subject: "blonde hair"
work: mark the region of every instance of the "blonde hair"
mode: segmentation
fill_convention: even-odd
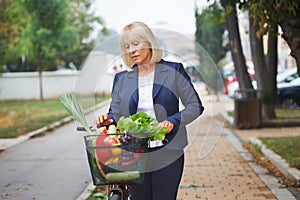
[[[132,35],[136,37],[136,38],[140,38],[144,39],[150,43],[152,52],[151,63],[159,62],[161,60],[162,56],[162,51],[159,46],[156,40],[152,31],[151,30],[145,23],[141,22],[132,22],[124,27],[121,34],[120,35],[120,48],[122,53],[122,57],[125,64],[130,68],[132,68],[135,63],[126,51],[125,47],[124,40],[128,35]]]

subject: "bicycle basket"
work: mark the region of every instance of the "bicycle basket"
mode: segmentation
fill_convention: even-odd
[[[133,139],[130,143],[126,144],[120,144],[117,135],[109,135],[100,134],[96,135],[88,135],[84,137],[89,165],[94,186],[105,185],[119,183],[124,183],[126,184],[134,182],[135,183],[139,183],[143,181],[144,172],[146,164],[146,157],[144,154],[147,150],[147,143],[144,141]]]

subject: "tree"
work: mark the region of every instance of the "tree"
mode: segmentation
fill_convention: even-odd
[[[24,11],[22,4],[20,2],[11,0],[0,0],[0,22],[1,20],[0,27],[0,60],[1,70],[3,65],[10,66],[10,64],[13,64],[16,71],[17,65],[15,65],[16,59],[22,57],[25,45],[26,45],[26,41],[22,39],[22,33],[26,28],[28,17]]]
[[[271,29],[277,29],[278,25],[280,26],[283,32],[282,36],[287,42],[291,50],[291,54],[295,59],[297,64],[298,72],[300,76],[300,33],[299,35],[300,29],[300,0],[265,0],[267,1],[261,0],[255,0],[249,1],[238,0],[237,2],[240,4],[240,8],[247,9],[251,9],[253,14],[260,20],[259,24],[260,28],[259,33],[261,34],[265,34]]]
[[[31,43],[31,49],[30,54],[27,55],[28,60],[37,67],[37,71],[39,72],[40,84],[40,99],[43,100],[42,71],[50,67],[56,62],[56,55],[57,49],[63,49],[63,41],[60,39],[65,35],[65,31],[64,33],[68,12],[68,6],[67,1],[63,0],[53,0],[49,1],[45,0],[37,0],[33,1],[29,0],[24,0],[24,7],[30,15],[31,19],[31,25],[28,29],[29,34],[28,35],[30,39]]]
[[[1,58],[0,65],[7,65],[10,71],[39,71],[40,81],[40,98],[43,99],[42,86],[42,71],[56,69],[58,65],[67,65],[72,62],[79,66],[88,54],[94,47],[93,40],[87,41],[93,28],[96,23],[104,24],[100,17],[95,16],[95,13],[91,10],[92,0],[53,0],[49,1],[45,0],[24,0],[20,1],[6,0],[0,0],[0,18],[2,22],[0,26],[0,45],[1,43],[0,54]],[[21,64],[27,63],[26,68]],[[19,61],[21,57],[22,62]],[[13,68],[10,66],[17,66]]]
[[[102,30],[101,30],[103,34],[107,34],[105,24],[101,17],[97,16],[92,8],[92,4],[93,0],[73,0],[69,2],[70,15],[68,20],[69,28],[76,29],[77,35],[73,37],[77,37],[76,41],[76,45],[75,45],[67,51],[60,52],[59,54],[62,60],[66,63],[74,63],[78,70],[83,61],[89,53],[95,46],[94,40],[90,40],[89,37],[94,28],[97,24],[102,26]],[[67,34],[65,39],[68,40],[69,36]],[[72,45],[72,41],[68,44]]]
[[[259,30],[258,19],[254,16],[250,14],[249,19],[250,35],[252,60],[254,64],[255,73],[258,89],[263,92],[263,112],[262,114],[264,119],[275,118],[276,90],[276,85],[277,63],[277,38],[272,31],[269,32],[268,39],[268,46],[274,49],[268,48],[268,56],[264,56],[263,38],[261,35],[257,34]]]
[[[47,52],[43,60],[43,70],[56,70],[57,65],[67,65],[72,62],[79,68],[82,62],[94,46],[93,40],[87,40],[93,30],[95,24],[103,25],[103,33],[105,30],[104,23],[101,18],[96,16],[92,9],[92,4],[93,0],[75,0],[45,1],[39,0],[35,1],[29,0],[16,1],[10,0],[0,0],[0,18],[2,23],[0,25],[0,42],[1,46],[0,51],[0,64],[7,66],[9,71],[37,71],[37,58],[36,53]],[[38,45],[43,45],[42,51],[36,51]]]
[[[277,42],[276,31],[275,27],[268,30],[268,53],[265,57],[263,49],[263,41],[262,39],[263,35],[261,32],[261,18],[257,17],[256,10],[256,6],[261,6],[257,4],[253,4],[253,1],[245,3],[246,2],[240,2],[239,7],[245,11],[248,10],[249,12],[249,25],[250,31],[249,31],[252,59],[254,65],[258,89],[262,91],[263,105],[263,110],[262,114],[263,119],[276,118],[275,114],[276,94],[277,93],[276,86],[277,62]],[[228,4],[230,2],[222,1],[225,9],[229,10],[234,10],[236,6],[236,3]],[[244,79],[240,80],[239,73],[237,75],[239,82],[244,82]],[[242,49],[238,50],[242,53]],[[233,22],[228,21],[229,24]],[[252,87],[248,89],[253,89]]]
[[[195,11],[196,25],[196,34],[195,32],[196,41],[204,47],[204,48],[212,58],[215,63],[219,63],[220,60],[225,57],[226,53],[228,50],[227,46],[223,46],[223,35],[226,29],[225,19],[225,15],[223,9],[219,7],[218,3],[214,3],[205,9],[200,12],[200,15],[197,7]]]
[[[213,73],[210,66],[212,62],[208,58],[204,58],[202,47],[207,51],[208,55],[212,58],[213,62],[217,64],[223,58],[224,58],[228,49],[227,46],[223,46],[223,36],[226,29],[224,28],[226,27],[224,17],[224,13],[221,7],[216,2],[203,10],[202,10],[200,14],[198,8],[195,9],[196,29],[195,37],[196,42],[202,46],[196,45],[196,51],[199,55],[201,66],[202,71],[201,75],[205,77],[206,81],[206,85],[213,90],[219,100],[218,93],[221,91],[219,91],[222,87],[222,81],[218,82],[214,81],[219,77],[217,73]]]
[[[250,28],[250,37],[252,54],[256,75],[257,84],[259,89],[263,90],[264,103],[263,110],[263,117],[267,119],[270,118],[275,118],[275,107],[277,96],[277,88],[276,81],[278,56],[277,55],[277,45],[278,25],[280,25],[283,31],[283,37],[288,43],[291,48],[291,55],[296,58],[298,69],[298,74],[300,71],[299,69],[300,65],[300,35],[298,34],[300,30],[300,17],[299,13],[300,9],[300,3],[296,0],[280,0],[276,1],[270,0],[266,1],[258,0],[252,1],[239,1],[239,7],[244,10],[249,10]],[[263,50],[262,36],[267,34],[268,40],[268,52],[266,56],[264,55]]]
[[[280,8],[275,10],[277,12],[276,15],[278,18],[278,23],[281,27],[283,31],[283,35],[282,36],[287,42],[291,50],[291,56],[293,56],[296,60],[298,70],[298,74],[300,77],[300,23],[300,2],[297,0],[291,1],[293,2],[286,1],[282,4],[281,4]]]
[[[244,55],[243,56],[243,52],[240,38],[240,34],[238,24],[237,13],[236,8],[236,4],[234,1],[230,0],[221,0],[221,4],[224,9],[225,9],[226,21],[228,31],[229,35],[229,41],[231,52],[232,58],[234,63],[235,69],[238,79],[239,87],[243,90],[248,89],[253,90],[253,87],[248,73]]]
[[[300,35],[298,34],[300,30],[300,2],[297,0],[266,0],[268,1],[260,0],[247,1],[241,0],[231,1],[225,0],[221,0],[222,5],[226,11],[229,34],[231,34],[230,40],[232,49],[231,50],[240,87],[243,88],[240,83],[245,83],[246,88],[248,88],[248,80],[243,79],[242,75],[248,74],[245,71],[237,70],[239,65],[237,62],[241,62],[244,63],[244,59],[240,55],[239,59],[235,59],[234,55],[239,54],[236,52],[242,52],[238,45],[236,49],[234,47],[234,43],[238,44],[239,43],[232,40],[240,40],[237,34],[233,35],[232,33],[236,33],[239,32],[229,27],[233,25],[236,28],[237,20],[232,16],[236,14],[235,8],[238,4],[240,9],[249,11],[250,15],[249,17],[250,21],[250,39],[252,58],[254,64],[258,86],[259,89],[263,90],[263,100],[264,104],[263,109],[263,118],[274,118],[275,116],[274,106],[276,102],[276,94],[277,89],[276,84],[277,62],[277,30],[279,24],[283,30],[283,36],[287,41],[292,51],[291,55],[296,58],[299,74],[300,50]],[[268,52],[266,57],[263,52],[263,47],[262,36],[266,34],[268,32]],[[242,71],[241,75],[238,71]]]

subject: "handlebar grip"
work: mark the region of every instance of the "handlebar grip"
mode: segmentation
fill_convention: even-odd
[[[82,131],[86,132],[86,129],[83,127],[77,127],[76,130],[78,131]],[[90,126],[90,129],[92,129],[92,126]]]

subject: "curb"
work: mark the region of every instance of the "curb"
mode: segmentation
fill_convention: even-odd
[[[97,187],[93,185],[93,182],[91,182],[84,190],[81,194],[76,200],[84,200],[88,199],[88,198],[91,194],[91,192]]]
[[[292,181],[296,187],[299,187],[300,185],[300,171],[296,168],[289,167],[289,164],[280,156],[270,149],[269,149],[263,144],[261,140],[257,139],[258,138],[249,137],[249,140],[251,143],[259,146],[263,154],[274,164],[285,177]]]
[[[24,142],[37,135],[43,133],[47,131],[50,131],[67,123],[73,120],[73,117],[71,116],[67,116],[69,117],[66,117],[61,120],[55,122],[49,125],[28,133],[24,135],[22,135],[16,138],[0,139],[0,151],[2,151],[12,147],[23,142]],[[97,105],[86,110],[85,111],[84,113],[87,114],[91,112],[96,109],[100,108],[106,105],[109,101],[109,99],[98,104]]]

